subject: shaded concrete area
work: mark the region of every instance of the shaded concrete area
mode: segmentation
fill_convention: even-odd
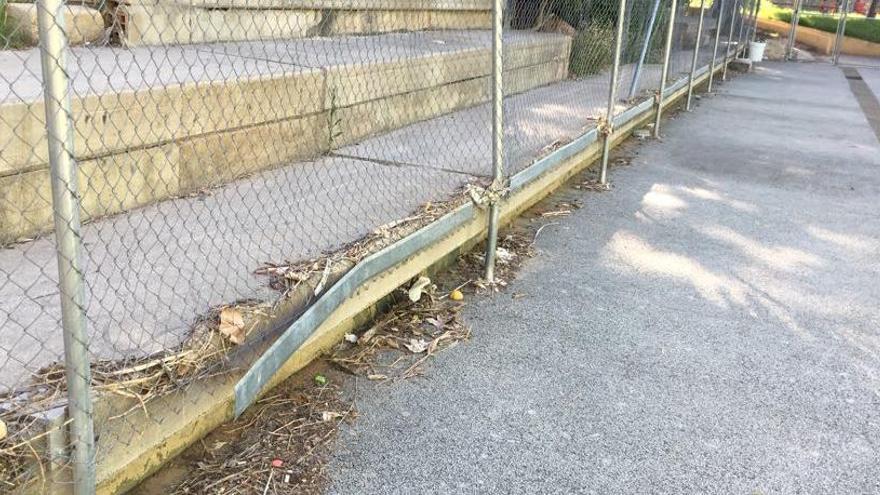
[[[466,311],[473,341],[435,357],[423,379],[388,384],[358,383],[358,420],[341,434],[330,472],[334,493],[871,493],[880,491],[880,432],[877,413],[880,402],[880,263],[880,146],[839,68],[816,64],[767,64],[756,72],[719,86],[717,95],[701,99],[695,112],[666,122],[664,139],[640,146],[631,166],[611,170],[612,192],[585,196],[585,207],[544,231],[536,243],[540,253],[502,294],[472,302]]]

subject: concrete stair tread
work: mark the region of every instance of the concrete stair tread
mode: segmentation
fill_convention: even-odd
[[[73,49],[68,66],[73,80],[71,106],[76,142],[73,150],[80,164],[83,220],[101,217],[219,185],[247,175],[295,161],[311,159],[347,145],[417,122],[483,103],[490,98],[491,39],[488,31],[447,31],[305,39],[271,42],[244,42],[160,47]],[[17,100],[0,105],[0,195],[8,199],[0,204],[0,245],[41,234],[52,226],[44,113],[36,51],[0,54],[0,66],[18,74],[0,94]],[[566,78],[571,39],[563,35],[525,32],[509,33],[505,53],[505,78],[509,95]],[[29,71],[11,67],[22,53],[31,55]]]
[[[371,36],[344,36],[329,38],[312,38],[277,41],[251,41],[180,45],[168,45],[127,48],[108,46],[71,48],[68,63],[74,95],[79,97],[106,93],[246,78],[255,78],[349,66],[404,61],[421,57],[487,49],[491,46],[491,31],[464,30],[460,31],[428,31],[380,34]],[[0,73],[21,75],[15,78],[0,78],[0,104],[42,100],[40,60],[37,47],[28,50],[0,52]],[[505,33],[505,44],[512,45],[558,41],[566,37],[559,34],[517,31]]]

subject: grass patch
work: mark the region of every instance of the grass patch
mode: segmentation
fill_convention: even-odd
[[[856,13],[850,13],[847,17],[845,35],[854,38],[876,43],[880,43],[880,19],[870,19]],[[798,25],[836,34],[839,16],[826,14],[815,11],[804,11],[800,13]],[[791,8],[783,8],[765,0],[761,4],[759,14],[760,18],[780,20],[787,23],[791,23],[792,13]]]
[[[870,19],[863,17],[848,17],[845,30],[845,35],[854,38],[876,43],[880,43],[880,20],[876,19]],[[798,25],[816,29],[831,33],[836,33],[838,22],[837,16],[828,15],[817,13],[802,13],[799,17]],[[778,12],[777,19],[789,23],[791,22],[792,12]]]
[[[792,9],[780,7],[767,0],[762,0],[759,8],[758,17],[761,18],[773,20],[781,20],[779,16],[786,13],[790,16]]]

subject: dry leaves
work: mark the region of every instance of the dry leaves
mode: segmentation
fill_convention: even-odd
[[[220,321],[218,329],[220,333],[228,338],[233,344],[240,345],[245,341],[246,336],[244,319],[240,311],[235,308],[228,307],[222,309],[220,313]]]
[[[352,405],[342,400],[341,389],[331,384],[320,386],[299,383],[294,379],[289,379],[273,390],[272,395],[260,400],[239,419],[223,426],[183,455],[181,462],[185,462],[185,477],[172,486],[161,487],[160,493],[187,495],[206,493],[242,494],[283,493],[312,494],[323,493],[328,479],[325,471],[326,461],[341,422],[352,419],[355,415]]]
[[[411,302],[418,302],[422,296],[422,292],[427,288],[430,287],[431,281],[428,277],[420,276],[412,285],[408,292],[408,296]]]
[[[326,422],[327,421],[331,421],[335,419],[346,417],[346,413],[342,413],[333,411],[324,411],[322,414],[322,420]]]
[[[469,337],[469,329],[460,321],[459,314],[462,304],[445,297],[435,297],[433,287],[429,285],[417,302],[412,302],[409,293],[370,327],[358,336],[356,344],[345,342],[339,345],[331,358],[331,362],[350,373],[362,376],[374,381],[382,381],[393,377],[406,378],[418,375],[420,371],[419,366],[435,353]]]
[[[430,343],[422,339],[415,339],[413,338],[403,345],[414,354],[419,354],[424,352],[427,350]]]

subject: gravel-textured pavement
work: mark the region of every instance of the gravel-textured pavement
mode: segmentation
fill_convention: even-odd
[[[359,386],[357,421],[342,434],[331,468],[333,494],[433,493],[880,493],[880,158],[880,146],[840,70],[827,65],[767,64],[757,72],[720,85],[717,96],[702,98],[693,114],[681,115],[664,125],[665,140],[644,143],[630,166],[612,170],[613,191],[585,196],[585,208],[544,231],[538,241],[539,256],[529,262],[505,293],[470,303],[465,315],[473,330],[472,341],[435,357],[424,379]],[[513,301],[512,292],[528,294]]]

